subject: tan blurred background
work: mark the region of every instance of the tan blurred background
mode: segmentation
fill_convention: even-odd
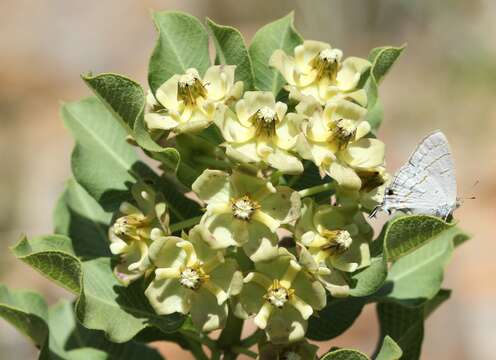
[[[455,213],[462,226],[475,237],[457,251],[447,273],[445,286],[454,289],[452,299],[427,321],[423,359],[494,359],[493,345],[496,341],[496,260],[496,243],[491,226],[496,219],[496,39],[496,1],[489,0],[410,1],[406,0],[320,1],[206,1],[173,1],[91,0],[83,1],[45,0],[1,0],[0,5],[0,232],[0,281],[15,288],[33,288],[43,293],[50,303],[69,294],[57,288],[23,264],[15,260],[8,250],[22,231],[32,235],[51,232],[51,211],[69,173],[72,142],[58,114],[59,101],[71,101],[90,94],[78,75],[88,71],[96,73],[107,71],[125,74],[145,85],[148,58],[156,38],[149,14],[149,9],[184,10],[202,18],[209,16],[219,23],[237,26],[249,40],[256,28],[295,9],[297,27],[305,38],[327,41],[344,50],[346,55],[366,56],[372,47],[408,43],[408,49],[381,86],[381,96],[385,109],[385,120],[379,135],[387,144],[388,170],[396,170],[426,133],[438,128],[444,131],[450,140],[456,161],[460,196],[476,195],[478,199],[468,201]],[[367,308],[352,329],[333,341],[331,345],[357,347],[368,353],[373,350],[378,335],[374,309]],[[29,359],[37,357],[33,347],[7,323],[0,321],[0,359]],[[161,347],[168,359],[190,359],[189,355],[178,353],[177,348]],[[321,351],[327,350],[331,344],[324,344]]]

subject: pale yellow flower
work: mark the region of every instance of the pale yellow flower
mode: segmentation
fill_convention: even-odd
[[[205,170],[192,185],[192,189],[206,204],[206,211],[200,223],[205,234],[205,238],[212,248],[221,249],[231,246],[242,247],[247,256],[253,261],[261,261],[277,256],[278,237],[276,232],[282,225],[294,222],[299,214],[300,200],[298,193],[288,187],[282,186],[274,187],[270,181],[236,170],[232,175],[218,170]]]
[[[302,163],[292,152],[298,131],[298,124],[301,120],[301,116],[291,113],[287,115],[287,105],[281,102],[276,102],[274,96],[271,92],[253,91],[245,93],[243,98],[235,104],[235,112],[226,106],[220,106],[215,117],[215,122],[221,131],[226,143],[226,151],[227,155],[242,163],[265,163],[285,173],[299,173],[303,171]]]
[[[305,117],[301,127],[301,133],[298,137],[295,148],[301,157],[313,161],[320,170],[322,175],[327,174],[341,186],[358,190],[362,186],[362,181],[358,173],[365,171],[373,171],[384,164],[384,145],[380,140],[364,137],[370,132],[370,124],[365,120],[366,110],[353,102],[343,99],[328,102],[324,108],[311,97],[304,97],[296,108],[297,112]]]
[[[114,269],[114,273],[121,283],[127,286],[133,281],[139,278],[152,268],[148,256],[148,249],[153,240],[170,232],[168,226],[169,220],[166,208],[165,203],[157,201],[157,197],[154,191],[148,185],[142,184],[135,184],[132,188],[132,193],[137,205],[137,207],[127,202],[122,203],[119,210],[120,215],[109,229],[110,250],[115,255],[119,255],[119,261]]]
[[[149,258],[156,268],[155,277],[145,292],[152,306],[158,314],[165,315],[177,312],[185,314],[191,313],[191,318],[196,327],[202,331],[209,332],[223,327],[228,316],[228,306],[227,302],[233,287],[238,288],[242,285],[235,286],[236,281],[241,282],[242,276],[237,270],[236,260],[225,258],[221,251],[211,249],[202,237],[202,233],[198,227],[191,229],[188,240],[173,236],[163,236],[155,240],[150,247]]]
[[[171,130],[177,133],[198,131],[210,125],[216,109],[219,104],[227,104],[240,98],[243,90],[243,85],[242,81],[234,82],[235,65],[217,65],[210,67],[202,79],[197,70],[192,68],[188,69],[185,74],[173,76],[157,89],[156,94],[149,93],[147,97],[147,105],[145,111],[145,121],[149,130]]]
[[[334,297],[348,296],[349,290],[346,273],[350,273],[370,265],[370,257],[369,242],[372,236],[372,230],[360,211],[349,211],[345,208],[328,205],[317,206],[310,198],[303,201],[302,215],[295,227],[295,238],[300,247],[300,262],[308,272],[321,282]]]
[[[297,262],[295,257],[284,248],[280,248],[278,256],[272,260],[255,263],[255,271],[250,273],[245,277],[243,287],[239,295],[235,314],[243,318],[247,318],[253,315],[255,324],[260,328],[265,330],[271,342],[277,344],[299,341],[303,339],[307,328],[307,321],[313,313],[325,307],[326,303],[325,290],[321,284],[310,277]]]
[[[332,47],[327,43],[309,40],[294,48],[294,56],[290,56],[280,49],[275,51],[268,62],[280,72],[287,82],[291,97],[300,100],[303,95],[312,96],[323,105],[331,99],[340,98],[350,98],[363,105],[367,104],[365,91],[357,88],[361,75],[369,69],[371,65],[369,61],[355,57],[350,57],[343,60],[343,54],[341,50]]]

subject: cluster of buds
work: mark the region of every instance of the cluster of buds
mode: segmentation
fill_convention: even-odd
[[[270,64],[285,77],[290,103],[277,101],[272,93],[263,91],[243,91],[243,83],[235,80],[235,66],[222,65],[209,67],[203,79],[195,69],[188,69],[185,74],[172,76],[153,94],[149,93],[145,119],[149,131],[164,131],[171,134],[196,133],[211,125],[217,127],[224,140],[223,146],[232,166],[230,170],[206,169],[190,187],[206,210],[198,224],[185,233],[171,235],[164,205],[152,189],[138,185],[133,191],[136,204],[123,203],[122,214],[110,229],[111,251],[122,259],[114,269],[124,285],[144,275],[151,277],[145,293],[157,314],[188,313],[196,327],[206,332],[224,327],[230,311],[241,319],[253,318],[254,323],[267,334],[266,354],[289,354],[297,359],[298,354],[315,353],[311,345],[303,342],[309,318],[325,307],[328,295],[335,297],[348,296],[350,289],[349,274],[370,265],[369,243],[373,233],[363,214],[380,200],[388,177],[384,169],[384,143],[368,135],[371,129],[365,118],[367,99],[365,91],[359,87],[361,75],[371,67],[367,60],[356,58],[344,59],[341,51],[321,42],[306,41],[289,55],[278,49],[270,59]],[[323,203],[291,188],[291,182],[284,181],[284,175],[300,176],[309,162],[313,162],[323,178],[330,177],[335,185],[335,202]]]

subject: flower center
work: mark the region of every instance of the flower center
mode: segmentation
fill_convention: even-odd
[[[292,351],[288,351],[283,357],[284,360],[300,360],[302,359],[301,356],[296,353]]]
[[[385,180],[383,176],[377,171],[357,171],[357,174],[360,178],[362,182],[360,190],[367,192],[369,192],[385,183]]]
[[[148,222],[145,216],[141,214],[133,214],[118,218],[112,227],[114,234],[118,236],[131,238],[139,241],[143,234],[141,234],[141,229],[147,226]]]
[[[181,272],[180,277],[180,284],[185,287],[189,289],[196,290],[200,287],[201,284],[208,280],[209,276],[204,271],[200,265],[198,265],[191,267],[187,267]]]
[[[351,246],[352,240],[351,236],[348,231],[344,230],[324,230],[322,234],[328,241],[328,243],[322,246],[320,250],[328,251],[332,254],[338,254],[343,252],[347,250]]]
[[[333,140],[337,140],[338,145],[339,149],[345,149],[348,144],[355,136],[356,132],[356,128],[354,124],[351,120],[341,119],[335,122],[335,126],[332,130],[332,134],[331,139]]]
[[[267,106],[264,106],[257,111],[252,117],[252,121],[256,127],[256,131],[257,135],[262,135],[271,136],[275,134],[275,130],[276,124],[279,120],[276,112],[271,108]]]
[[[194,75],[190,73],[186,73],[179,78],[178,85],[177,97],[178,101],[182,100],[187,105],[195,105],[198,97],[206,98],[207,92],[201,80]]]
[[[255,201],[251,200],[249,196],[246,195],[236,200],[232,201],[232,210],[234,217],[243,220],[247,221],[251,219],[251,217],[256,209],[260,208],[259,204]]]
[[[320,79],[326,77],[332,81],[335,81],[340,67],[340,63],[342,56],[341,50],[337,49],[324,49],[311,61],[311,65],[317,72],[317,78]]]
[[[294,293],[294,289],[288,289],[284,287],[280,284],[279,280],[274,280],[272,285],[269,288],[267,292],[264,297],[266,301],[267,301],[274,306],[281,309]]]

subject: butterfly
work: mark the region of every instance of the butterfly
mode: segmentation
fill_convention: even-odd
[[[398,210],[412,214],[420,214],[436,216],[447,220],[459,205],[459,201],[457,197],[457,187],[454,163],[448,142],[444,134],[439,130],[432,133],[423,139],[412,154],[406,164],[401,167],[395,175],[390,185],[386,188],[382,203],[373,210],[372,217],[379,211],[385,211],[391,213]]]

